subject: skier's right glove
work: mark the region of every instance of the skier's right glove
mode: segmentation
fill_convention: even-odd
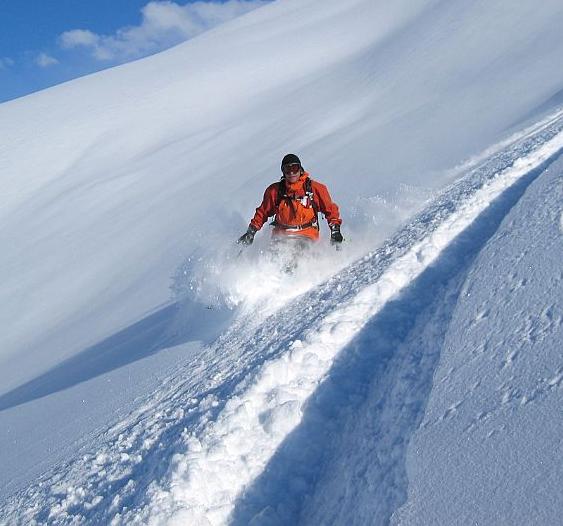
[[[331,244],[338,244],[342,243],[344,239],[340,231],[340,225],[338,224],[332,224],[330,225],[331,235]]]
[[[247,245],[247,246],[252,244],[254,239],[254,237],[257,231],[254,227],[250,225],[247,230],[245,234],[244,234],[238,239],[237,243],[240,244]]]

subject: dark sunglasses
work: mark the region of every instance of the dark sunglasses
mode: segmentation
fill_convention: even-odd
[[[285,174],[291,174],[300,172],[301,168],[301,165],[297,163],[293,163],[291,164],[287,164],[282,166],[282,172]]]

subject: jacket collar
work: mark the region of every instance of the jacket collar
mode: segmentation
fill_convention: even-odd
[[[300,177],[295,183],[291,183],[285,179],[286,191],[290,194],[301,193],[299,192],[304,191],[305,181],[309,176],[308,172],[304,171],[304,172]]]

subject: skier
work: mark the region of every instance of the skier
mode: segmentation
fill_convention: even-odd
[[[282,176],[281,180],[270,185],[265,191],[263,199],[248,227],[247,231],[238,239],[238,243],[246,245],[252,245],[256,233],[265,224],[269,217],[274,216],[272,236],[274,240],[280,241],[291,238],[297,239],[303,242],[308,241],[317,241],[319,237],[319,230],[318,213],[321,212],[325,217],[331,231],[331,243],[338,245],[344,240],[340,230],[341,220],[338,207],[331,199],[327,187],[319,182],[311,180],[308,173],[304,170],[300,160],[296,154],[287,154],[282,160],[281,166]]]

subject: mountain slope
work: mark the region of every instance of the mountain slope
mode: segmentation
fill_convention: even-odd
[[[495,383],[512,369],[487,377],[487,386],[460,394],[465,376],[444,375],[449,391],[435,391],[432,379],[441,361],[462,345],[476,307],[461,297],[477,260],[488,273],[494,262],[479,259],[508,213],[561,149],[561,114],[553,111],[560,102],[563,7],[558,0],[542,2],[460,1],[287,0],[275,2],[164,53],[0,106],[0,175],[4,188],[0,220],[0,311],[3,336],[0,357],[0,523],[110,523],[196,521],[216,523],[361,522],[374,513],[383,523],[393,516],[412,522],[421,509],[431,521],[448,510],[427,511],[421,471],[436,457],[425,438],[442,429],[451,441],[466,399],[469,422],[500,393],[512,401],[512,391]],[[288,151],[297,151],[314,177],[327,184],[343,212],[346,250],[337,254],[323,244],[289,281],[259,252],[269,244],[263,231],[249,252],[232,251],[266,185],[279,177],[279,158]],[[548,357],[545,365],[550,396],[559,396],[558,366]],[[556,332],[557,303],[537,323]],[[434,428],[425,417],[427,407],[446,417]],[[410,448],[411,440],[429,455],[419,462]],[[454,511],[464,518],[471,503],[464,499]],[[482,408],[471,405],[473,393],[484,393]],[[527,363],[521,353],[505,362]],[[456,481],[456,466],[443,463]],[[507,431],[498,435],[508,442],[515,436]],[[170,280],[180,296],[169,295]]]
[[[242,313],[221,336],[183,369],[174,374],[130,416],[94,440],[103,445],[51,472],[40,484],[13,497],[1,513],[11,522],[47,519],[55,523],[118,523],[215,524],[363,523],[371,516],[384,524],[406,499],[405,457],[411,436],[420,424],[433,393],[433,376],[451,335],[456,333],[455,314],[479,253],[505,235],[501,224],[534,180],[545,180],[544,169],[563,152],[563,118],[557,114],[474,168],[382,247],[267,317],[261,317],[258,310]],[[558,279],[558,266],[547,265],[548,273]],[[455,414],[456,407],[445,412],[439,423]],[[493,375],[486,385],[499,385],[499,375]],[[544,192],[561,181],[552,177]],[[557,394],[559,383],[554,380],[552,392]],[[464,376],[455,384],[468,386]],[[415,518],[403,514],[406,524]]]
[[[401,184],[438,188],[444,181],[442,171],[502,138],[510,127],[563,88],[563,79],[557,65],[563,45],[559,36],[563,10],[559,1],[544,2],[540,11],[534,2],[519,2],[517,8],[504,2],[393,2],[324,2],[288,0],[263,7],[167,52],[76,81],[0,106],[0,171],[6,194],[2,202],[0,240],[12,250],[2,252],[1,321],[7,327],[0,357],[3,390],[11,389],[134,322],[169,300],[168,279],[185,254],[204,244],[221,245],[243,230],[264,186],[279,176],[278,161],[287,150],[297,150],[314,176],[327,183],[344,211],[351,237],[367,229],[369,239],[380,240],[420,204],[403,203],[406,210],[397,217],[377,210],[386,192],[400,192]]]
[[[462,286],[446,335],[425,415],[409,447],[407,462],[409,481],[409,500],[399,515],[398,524],[467,523],[553,524],[558,523],[563,503],[559,489],[563,481],[561,453],[563,386],[563,362],[561,354],[563,339],[563,231],[562,227],[563,159],[560,155],[534,182],[507,216],[493,238],[479,254]]]

